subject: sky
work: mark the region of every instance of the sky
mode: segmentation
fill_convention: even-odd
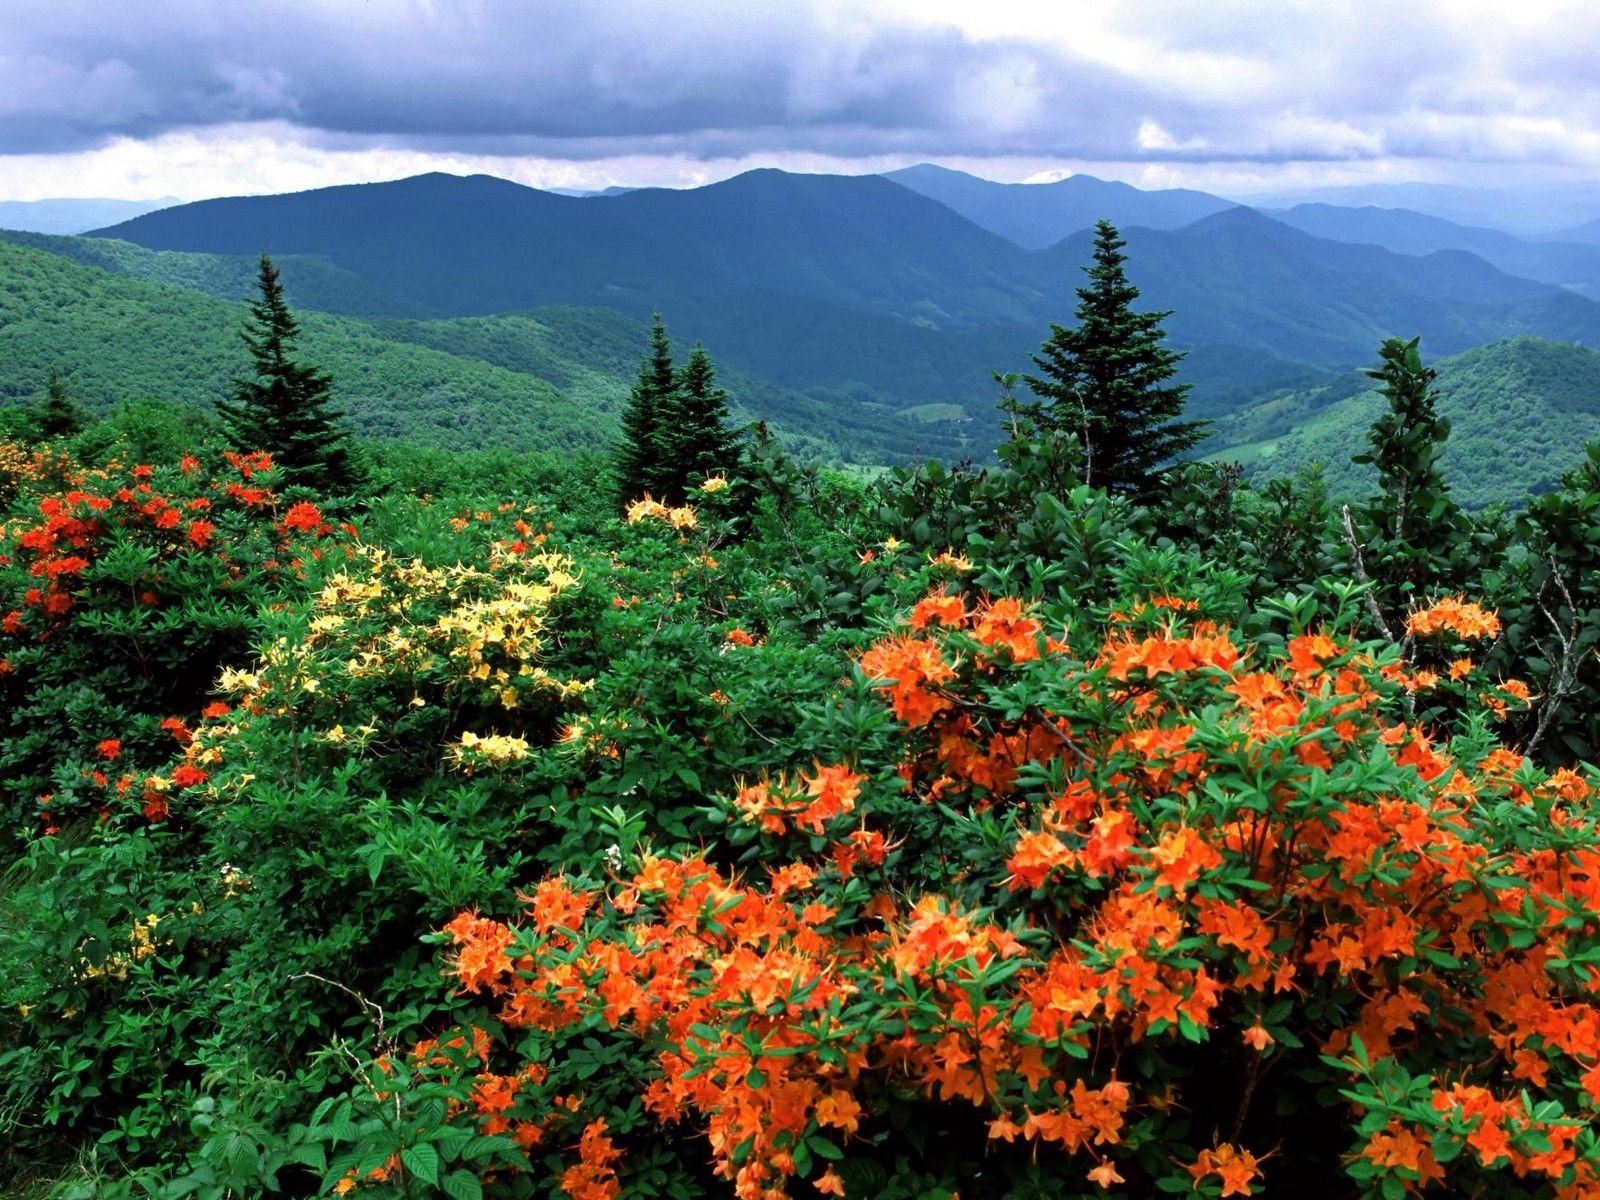
[[[759,166],[859,174],[929,160],[1005,181],[1054,179],[1080,170],[1145,186],[1192,186],[1237,195],[1285,187],[1410,180],[1531,187],[1600,180],[1600,4],[1536,0],[781,0],[0,0],[0,200],[76,196],[195,199],[396,178],[431,170],[490,173],[541,187],[694,186]]]

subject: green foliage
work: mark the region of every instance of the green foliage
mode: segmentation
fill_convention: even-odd
[[[678,378],[677,393],[667,405],[660,438],[664,463],[669,464],[671,481],[676,485],[667,495],[675,501],[685,496],[688,488],[713,476],[738,474],[739,450],[735,434],[729,426],[729,405],[727,392],[716,384],[716,367],[704,346],[697,343]]]
[[[1189,387],[1171,382],[1183,355],[1163,345],[1162,322],[1171,312],[1135,312],[1131,306],[1140,293],[1127,279],[1122,239],[1107,221],[1097,224],[1092,266],[1085,268],[1091,284],[1078,290],[1077,325],[1070,330],[1052,323],[1051,334],[1033,360],[1041,375],[1024,377],[1030,389],[1043,403],[1033,417],[1041,427],[1071,432],[1078,440],[1082,480],[1110,491],[1150,497],[1157,486],[1157,472],[1205,438],[1205,423],[1180,420]]]
[[[269,452],[288,485],[303,487],[322,494],[346,495],[359,483],[351,457],[349,432],[340,426],[344,415],[332,408],[333,376],[293,357],[300,327],[286,304],[280,273],[265,254],[259,264],[259,297],[250,304],[250,317],[241,333],[254,365],[255,378],[235,378],[233,400],[219,405],[227,438],[240,453]]]
[[[705,347],[697,344],[683,370],[674,370],[669,339],[659,314],[655,314],[649,355],[641,361],[639,375],[622,418],[624,439],[616,451],[616,468],[619,497],[624,505],[646,494],[671,505],[681,505],[694,486],[717,475],[724,478],[739,465],[739,446],[734,431],[728,427],[729,407],[727,393],[715,384],[715,367]]]
[[[616,452],[616,467],[619,495],[623,503],[647,494],[663,493],[672,482],[670,464],[665,461],[664,429],[676,407],[678,384],[672,362],[670,344],[664,324],[658,312],[654,317],[650,342],[650,352],[640,363],[639,374],[621,418],[623,439]]]
[[[47,439],[55,439],[73,436],[82,430],[84,423],[83,415],[71,399],[55,368],[51,367],[47,374],[45,395],[34,413],[34,422],[40,436]]]

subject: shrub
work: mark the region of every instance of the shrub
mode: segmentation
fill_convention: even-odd
[[[726,836],[693,852],[632,853],[546,878],[509,921],[465,912],[446,926],[452,976],[486,1005],[474,1019],[373,1070],[361,1143],[332,1166],[328,1182],[381,1194],[442,1178],[449,1194],[637,1194],[785,1196],[800,1179],[828,1194],[1078,1196],[1123,1185],[1133,1194],[1249,1195],[1268,1185],[1324,1193],[1334,1172],[1356,1193],[1583,1195],[1600,1186],[1600,1141],[1590,1124],[1600,1103],[1600,864],[1586,775],[1539,771],[1487,733],[1497,704],[1473,712],[1451,744],[1437,743],[1412,717],[1416,670],[1376,644],[1350,640],[1356,593],[1342,592],[1325,608],[1292,600],[1277,614],[1290,636],[1252,646],[1209,618],[1207,596],[1144,595],[1104,615],[933,593],[864,656],[856,686],[881,691],[894,720],[865,721],[848,702],[816,744],[832,752],[813,768],[754,779],[719,802]],[[1471,635],[1489,614],[1452,601],[1415,614],[1416,632]]]

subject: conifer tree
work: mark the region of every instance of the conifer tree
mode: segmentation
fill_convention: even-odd
[[[1363,506],[1360,536],[1366,547],[1358,550],[1354,525],[1347,526],[1347,543],[1357,558],[1363,575],[1371,575],[1381,607],[1394,613],[1433,588],[1464,584],[1458,562],[1468,537],[1463,513],[1451,496],[1439,464],[1450,432],[1450,421],[1436,412],[1435,371],[1422,362],[1419,339],[1389,338],[1379,346],[1380,367],[1364,372],[1381,386],[1377,389],[1388,405],[1369,430],[1370,451],[1353,457],[1354,462],[1375,467],[1381,494]]]
[[[1082,456],[1079,472],[1092,485],[1148,498],[1156,488],[1159,470],[1195,446],[1205,435],[1205,422],[1181,420],[1189,385],[1171,383],[1183,354],[1165,346],[1162,322],[1171,312],[1136,312],[1132,307],[1140,292],[1126,279],[1123,242],[1110,222],[1097,223],[1093,263],[1085,269],[1091,283],[1078,289],[1077,326],[1071,329],[1052,324],[1051,334],[1033,359],[1041,374],[1023,378],[1042,403],[1033,416],[1042,428],[1076,431]]]
[[[83,416],[76,404],[72,401],[59,377],[56,367],[51,366],[47,374],[46,395],[34,414],[34,421],[41,437],[48,438],[70,437],[80,432],[84,426]]]
[[[663,454],[664,478],[661,485],[674,500],[680,499],[691,484],[718,473],[737,469],[738,448],[734,433],[728,426],[729,410],[727,392],[715,384],[715,364],[703,345],[697,344],[678,380],[678,387],[662,422],[659,441]]]
[[[641,362],[640,373],[621,418],[624,436],[616,455],[616,469],[621,500],[626,503],[648,492],[659,497],[670,476],[663,454],[663,433],[676,414],[678,383],[671,356],[670,340],[660,314],[653,317],[650,352]]]
[[[250,314],[241,333],[253,360],[255,378],[234,378],[234,401],[219,404],[226,436],[238,451],[269,451],[289,485],[304,486],[326,494],[346,494],[354,490],[359,476],[351,457],[349,432],[339,426],[344,415],[332,407],[332,377],[316,367],[296,361],[292,354],[300,327],[286,303],[280,274],[268,256],[262,254],[258,278],[259,297],[250,303]]]

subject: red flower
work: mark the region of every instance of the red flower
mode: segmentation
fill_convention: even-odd
[[[98,744],[97,751],[100,757],[108,761],[113,761],[119,756],[122,746],[119,739],[103,739]]]
[[[301,501],[291,507],[283,519],[283,526],[287,529],[296,529],[309,532],[316,529],[322,522],[322,515],[318,509],[309,502]]]
[[[171,781],[174,787],[185,788],[199,785],[207,781],[208,777],[206,772],[189,764],[182,764],[172,772]]]
[[[204,548],[217,527],[212,521],[198,520],[190,523],[187,533],[188,540],[197,547]]]

